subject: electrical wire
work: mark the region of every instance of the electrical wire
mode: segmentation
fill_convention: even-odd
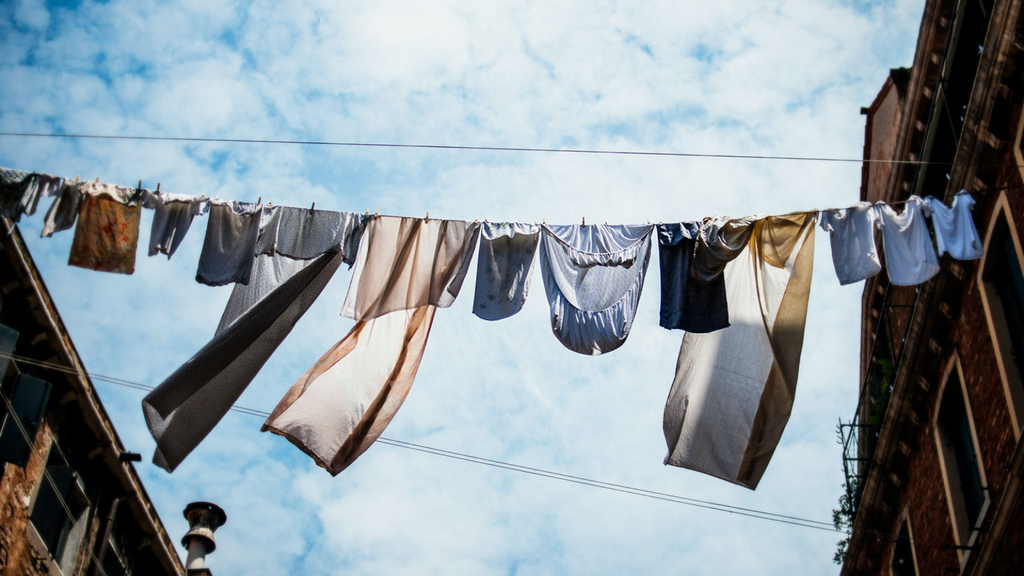
[[[293,140],[154,136],[39,133],[17,132],[0,132],[0,136],[75,139],[91,139],[201,143],[231,143],[375,148],[513,152],[636,156],[659,157],[794,161],[841,163],[866,163],[900,165],[940,165],[951,166],[954,162],[939,162],[916,160],[877,159],[778,155],[737,154],[615,150],[495,146],[383,143],[307,140]],[[1002,166],[993,164],[978,164],[978,166]]]
[[[748,517],[831,532],[841,533],[832,523],[682,496],[619,484],[568,474],[516,464],[384,437],[379,437],[377,442],[392,446],[463,461],[602,489]],[[155,387],[119,378],[89,372],[87,376],[93,380],[144,391],[150,391]],[[0,356],[22,363],[63,372],[78,374],[75,369],[54,363],[36,360],[12,354],[0,354]],[[229,410],[256,417],[267,418],[271,413],[234,404]]]

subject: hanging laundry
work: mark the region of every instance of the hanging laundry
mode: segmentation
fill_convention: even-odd
[[[861,281],[880,272],[881,268],[875,241],[875,226],[879,217],[878,208],[865,201],[847,209],[823,210],[819,215],[821,229],[829,232],[833,261],[835,270],[841,286]]]
[[[18,222],[24,210],[26,189],[23,184],[30,173],[25,171],[5,168],[0,168],[0,217],[5,217]]]
[[[358,322],[346,336],[319,359],[291,388],[260,429],[285,437],[334,476],[343,471],[381,435],[403,403],[410,390],[425,349],[436,307],[429,305],[413,309],[392,312],[367,321]]]
[[[213,339],[143,400],[144,413],[150,431],[157,443],[154,463],[170,472],[198,445],[226,413],[287,335],[316,299],[340,265],[354,260],[364,225],[363,216],[349,214],[341,243],[323,242],[318,248],[308,238],[303,252],[314,256],[309,259],[296,259],[280,253],[256,255],[249,285],[236,284]],[[299,244],[303,239],[289,237],[287,242]],[[339,245],[346,248],[337,252]]]
[[[903,213],[898,215],[889,205],[880,203],[876,206],[882,215],[877,224],[882,230],[884,251],[887,271],[892,284],[902,286],[916,285],[925,282],[939,271],[939,265],[934,246],[928,231],[923,210],[924,202],[918,196],[912,196],[906,201]]]
[[[209,208],[209,203],[207,199],[190,195],[167,193],[152,193],[145,190],[144,197],[144,207],[154,210],[148,255],[154,256],[160,253],[165,254],[169,260],[177,249],[187,233],[195,216],[204,215]]]
[[[427,305],[445,308],[452,305],[462,286],[476,245],[479,228],[479,224],[456,221],[390,217],[374,217],[367,227],[364,249],[360,250],[341,315],[360,321],[372,319],[394,311],[415,309]]]
[[[356,317],[357,325],[294,384],[261,429],[282,435],[334,475],[342,471],[376,440],[401,406],[410,389],[423,354],[436,308],[451,305],[457,296],[475,248],[478,226],[459,221],[427,220],[416,218],[374,217],[367,226],[355,265],[344,314]]]
[[[553,334],[569,349],[582,354],[596,355],[615,350],[625,342],[633,322],[650,256],[652,225],[566,225],[558,226],[544,225],[542,229],[540,264],[550,308]]]
[[[954,258],[960,260],[971,260],[980,258],[983,254],[983,247],[971,214],[975,201],[965,190],[955,196],[952,207],[947,207],[937,198],[929,196],[924,201],[926,211],[931,218],[939,256],[947,252]]]
[[[500,320],[518,313],[524,304],[528,294],[536,251],[540,238],[540,229],[537,225],[484,222],[481,227],[481,236],[478,261],[476,287],[473,309],[474,314],[485,320]]]
[[[355,213],[314,210],[290,207],[280,207],[269,218],[265,228],[261,233],[256,250],[258,254],[279,254],[293,258],[306,259],[314,257],[328,247],[349,256],[345,263],[351,267],[358,252],[358,248],[364,227],[363,222],[364,217]]]
[[[715,217],[702,222],[659,224],[658,229],[661,278],[661,296],[660,325],[668,329],[680,329],[690,332],[707,333],[730,326],[723,270],[727,263],[737,257],[747,243],[751,230],[752,219],[733,219],[725,217]]]
[[[219,286],[234,283],[249,284],[262,220],[269,218],[274,208],[250,203],[231,201],[211,201],[211,205],[204,244],[201,253],[196,278],[198,282],[213,286]]]
[[[77,177],[71,181],[66,181],[57,193],[54,201],[45,215],[43,228],[41,232],[41,237],[51,237],[54,233],[72,228],[75,224],[81,207],[82,197],[82,187],[88,183],[79,181]]]
[[[137,189],[86,181],[77,185],[83,197],[69,257],[68,264],[92,270],[130,275],[134,272],[141,213],[141,193]]]
[[[731,326],[709,334],[686,333],[683,338],[673,384],[666,404],[663,425],[669,453],[664,463],[699,471],[753,489],[757,487],[789,419],[796,387],[813,263],[815,214],[796,214],[756,220],[744,251],[725,267],[725,276]]]
[[[36,173],[32,173],[23,181],[22,185],[23,195],[21,205],[21,213],[30,216],[34,215],[37,209],[40,198],[56,196],[63,186],[63,178]]]

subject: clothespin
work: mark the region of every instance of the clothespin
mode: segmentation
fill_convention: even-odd
[[[139,180],[138,187],[137,187],[140,191],[142,188],[142,182],[143,181]]]
[[[314,211],[315,207],[315,202],[313,202],[310,209],[311,216]]]
[[[379,211],[375,211],[374,217],[379,217]]]
[[[608,225],[607,219],[605,222],[605,225]]]
[[[370,210],[366,209],[365,216],[369,217],[369,211]]]
[[[95,181],[93,182],[97,184],[99,183],[99,177],[96,177]]]
[[[425,221],[429,221],[429,211],[426,212]]]
[[[584,227],[586,226],[585,217],[586,216],[582,217],[582,226]]]
[[[260,196],[259,195],[257,205],[262,205],[262,197]]]
[[[158,182],[157,188],[156,191],[158,193],[160,193],[160,188],[161,184]]]

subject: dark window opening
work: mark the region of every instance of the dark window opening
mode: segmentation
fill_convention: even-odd
[[[57,449],[52,449],[44,473],[41,479],[29,519],[51,556],[63,571],[73,568],[76,560],[89,505],[80,487],[78,475],[73,468],[69,466]]]
[[[957,11],[962,11],[959,27],[947,42],[949,46],[938,87],[929,125],[929,132],[922,158],[932,163],[922,166],[919,192],[940,196],[946,190],[949,179],[949,167],[953,162],[964,125],[968,106],[981,56],[994,0],[963,0],[958,2]]]
[[[970,529],[974,528],[979,517],[985,498],[980,472],[980,468],[966,406],[963,395],[961,382],[958,370],[954,369],[947,382],[941,403],[936,424],[946,450],[946,467],[951,492],[961,497],[966,515],[966,528]]]
[[[917,576],[915,564],[913,545],[910,536],[908,523],[905,519],[902,524],[894,546],[891,570],[893,576]]]
[[[998,299],[1007,331],[1010,355],[1019,373],[1024,367],[1024,315],[1024,276],[1013,239],[1008,229],[1005,217],[1000,216],[998,225],[990,241],[983,276],[984,282],[993,288]]]

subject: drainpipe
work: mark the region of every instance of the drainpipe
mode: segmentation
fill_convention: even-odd
[[[182,539],[181,544],[188,549],[188,555],[185,565],[187,576],[212,576],[212,572],[205,566],[205,556],[217,549],[213,535],[214,531],[226,522],[226,513],[218,505],[207,502],[194,502],[186,506],[183,513],[190,526],[190,530]]]
[[[97,576],[99,572],[100,567],[104,561],[107,550],[109,546],[109,542],[117,510],[122,497],[117,497],[112,499],[107,514],[103,517],[101,525],[99,529],[100,539],[96,545],[96,550],[94,555],[94,559],[86,576]]]

